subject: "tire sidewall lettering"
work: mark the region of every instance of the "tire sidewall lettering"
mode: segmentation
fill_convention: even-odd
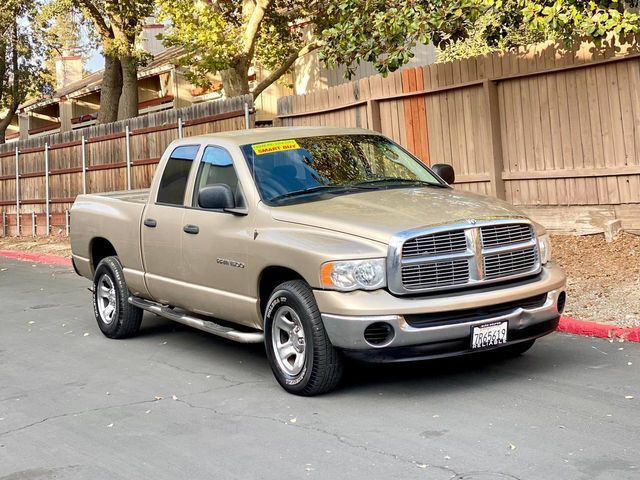
[[[273,327],[273,316],[279,307],[286,305],[296,310],[301,319],[304,314],[300,312],[300,310],[296,304],[295,299],[290,298],[286,292],[277,292],[277,296],[270,301],[265,311],[265,318],[269,325],[269,335],[271,334],[271,330]],[[300,373],[295,377],[291,377],[278,369],[279,372],[283,380],[287,385],[294,386],[302,382],[305,378],[308,372],[309,357],[311,352],[307,351],[307,355],[304,366]],[[272,355],[276,355],[276,352],[271,352]],[[271,349],[273,347],[269,346],[267,348]]]

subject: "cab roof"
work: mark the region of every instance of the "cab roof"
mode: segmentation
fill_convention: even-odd
[[[354,128],[318,127],[267,127],[223,132],[211,134],[207,134],[189,137],[185,140],[205,142],[214,141],[218,139],[223,140],[230,141],[238,145],[241,145],[296,138],[315,136],[349,135],[360,134],[378,134],[376,132],[369,130]]]

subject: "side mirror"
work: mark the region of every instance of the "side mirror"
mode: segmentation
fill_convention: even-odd
[[[199,207],[206,209],[224,210],[229,209],[234,209],[236,205],[233,193],[230,187],[225,184],[214,184],[205,187],[200,190],[198,194],[198,203]]]
[[[454,170],[452,166],[447,164],[434,164],[431,168],[439,177],[449,184],[453,184],[455,181],[455,174]]]

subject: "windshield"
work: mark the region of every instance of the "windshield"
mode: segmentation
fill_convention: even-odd
[[[325,196],[346,194],[375,189],[404,188],[420,186],[429,187],[446,187],[428,169],[397,145],[384,137],[376,135],[336,135],[290,139],[246,145],[241,147],[255,178],[258,189],[263,200],[272,205],[295,202],[316,200]]]

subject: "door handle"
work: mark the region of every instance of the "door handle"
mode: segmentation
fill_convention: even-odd
[[[157,226],[157,222],[155,219],[147,218],[143,222],[146,227],[154,228]]]
[[[195,225],[188,224],[183,227],[183,231],[186,233],[191,234],[198,234],[199,232],[199,227]]]

